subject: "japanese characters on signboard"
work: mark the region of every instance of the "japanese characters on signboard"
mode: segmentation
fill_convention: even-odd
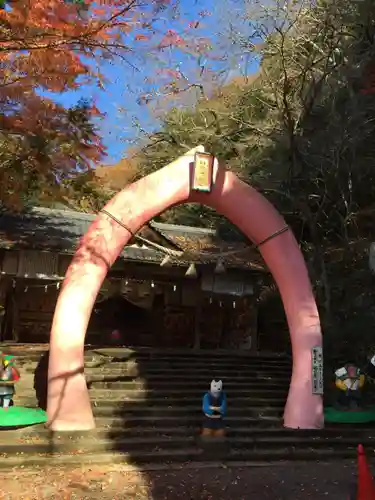
[[[211,192],[212,188],[213,176],[213,163],[214,159],[212,155],[207,153],[203,153],[197,152],[195,155],[194,167],[193,171],[192,184],[191,188],[196,191]]]
[[[321,346],[317,346],[312,348],[312,394],[323,395],[324,389],[323,366],[323,350]]]

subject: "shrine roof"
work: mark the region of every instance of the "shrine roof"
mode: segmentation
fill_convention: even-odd
[[[129,245],[124,248],[120,256],[126,260],[153,263],[160,263],[165,256],[164,252],[158,249],[158,245],[170,249],[172,254],[176,252],[183,253],[178,257],[172,255],[173,263],[177,265],[186,265],[193,261],[209,264],[215,263],[221,254],[225,265],[234,268],[261,271],[266,271],[265,266],[259,252],[248,243],[236,241],[229,241],[220,236],[217,230],[195,227],[161,223],[150,221],[148,225],[143,227],[137,234],[156,245],[150,245],[133,238]],[[63,253],[73,253],[81,237],[87,230],[96,215],[68,210],[37,207],[18,214],[5,212],[0,215],[0,248],[7,249],[34,249],[55,251]]]

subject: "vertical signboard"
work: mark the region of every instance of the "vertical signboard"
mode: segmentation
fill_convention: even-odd
[[[312,348],[312,394],[323,395],[324,389],[323,366],[323,350],[321,346],[317,346]]]
[[[191,189],[197,191],[206,192],[210,193],[212,189],[213,179],[213,169],[214,157],[210,154],[197,152],[195,154],[195,158],[193,170],[192,183]]]

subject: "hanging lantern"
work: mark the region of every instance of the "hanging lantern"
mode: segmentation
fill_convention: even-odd
[[[216,273],[214,274],[220,274],[225,272],[226,270],[222,259],[218,259],[214,272]]]
[[[185,274],[186,277],[193,278],[197,278],[198,275],[196,267],[194,263],[191,263]]]

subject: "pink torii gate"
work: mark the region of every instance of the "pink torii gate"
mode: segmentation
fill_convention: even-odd
[[[96,298],[107,272],[131,237],[149,220],[169,207],[188,202],[196,202],[208,205],[224,215],[250,238],[256,244],[285,227],[284,220],[271,204],[259,193],[215,161],[213,172],[213,188],[209,194],[190,190],[191,168],[195,151],[205,151],[199,146],[174,162],[122,190],[103,209],[124,224],[129,231],[105,213],[100,212],[83,237],[67,272],[57,303],[51,331],[48,379],[48,424],[51,430],[61,431],[88,430],[96,428],[84,374],[84,341],[88,323]],[[260,251],[280,290],[290,331],[293,356],[293,370],[289,392],[284,412],[284,426],[290,428],[312,429],[321,428],[324,424],[322,397],[312,392],[312,347],[323,346],[319,316],[303,256],[291,231],[286,231],[261,246]]]

